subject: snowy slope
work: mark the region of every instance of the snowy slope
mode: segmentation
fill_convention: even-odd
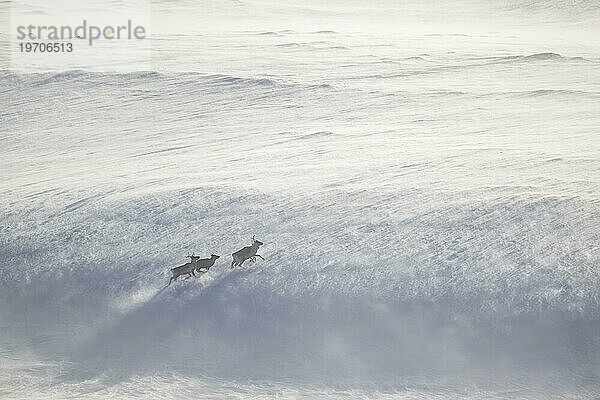
[[[93,64],[63,71],[0,71],[0,170],[0,398],[315,398],[595,398],[600,392],[600,248],[600,102],[598,45],[580,35],[591,30],[599,9],[591,2],[508,2],[500,6],[464,1],[447,3],[445,19],[418,4],[367,6],[353,2],[275,6],[258,2],[206,3],[206,13],[191,2],[155,3],[156,27],[152,71],[108,71]],[[183,263],[189,253],[222,255],[210,273],[166,287],[170,268]],[[186,25],[181,35],[172,35],[168,10],[211,21],[244,19],[249,27]],[[248,244],[254,233],[264,244],[260,252],[265,258],[243,270],[229,270],[230,254]],[[415,32],[382,29],[400,11]],[[487,10],[499,16],[487,26],[476,18]],[[365,20],[364,29],[349,22]]]

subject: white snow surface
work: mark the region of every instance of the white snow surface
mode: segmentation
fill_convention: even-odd
[[[600,6],[594,1],[484,1],[332,2],[190,1],[152,1],[152,70],[133,70],[126,49],[113,55],[124,60],[111,71],[99,60],[61,70],[46,70],[42,61],[27,70],[0,70],[0,399],[186,399],[341,399],[597,399],[600,393],[600,47],[597,41]],[[207,274],[167,286],[171,269],[191,254],[222,256]],[[266,257],[242,270],[229,270],[230,254],[249,243],[252,234],[265,243],[258,253]],[[105,2],[117,13],[127,2]]]

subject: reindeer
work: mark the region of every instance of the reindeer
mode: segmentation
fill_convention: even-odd
[[[212,254],[210,258],[203,259],[199,259],[196,264],[195,271],[200,273],[204,273],[208,272],[210,268],[214,265],[215,261],[221,256]]]
[[[191,256],[188,256],[191,261],[183,265],[173,268],[171,268],[172,276],[169,281],[168,286],[170,285],[172,281],[176,280],[180,276],[185,274],[189,275],[184,279],[187,279],[192,276],[196,276],[194,272],[198,266],[198,261],[200,261],[200,256],[196,256],[192,254]]]
[[[252,237],[252,246],[247,246],[243,248],[232,254],[233,260],[231,264],[231,268],[238,266],[242,266],[245,261],[249,259],[253,262],[255,262],[257,257],[261,258],[262,260],[266,260],[257,253],[258,249],[263,243],[255,239],[255,236]]]

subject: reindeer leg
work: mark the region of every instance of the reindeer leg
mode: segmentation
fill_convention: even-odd
[[[171,283],[174,279],[174,277],[171,277],[167,286],[170,286]]]
[[[265,260],[261,255],[257,254],[256,253],[256,257],[258,257],[262,259],[263,260]]]

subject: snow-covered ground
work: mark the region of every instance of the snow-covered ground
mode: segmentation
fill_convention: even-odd
[[[109,60],[102,51],[61,70],[33,57],[29,69],[0,70],[0,398],[156,398],[581,399],[600,397],[600,51],[597,37],[600,8],[595,1],[509,1],[457,0],[445,2],[266,2],[254,1],[184,1],[151,3],[151,68],[135,68],[137,54],[117,45]],[[222,255],[210,273],[166,287],[170,268],[181,264],[191,252]],[[229,270],[230,254],[249,243],[252,235],[264,242],[261,259],[244,270]],[[107,1],[103,12],[131,12],[127,2]],[[34,13],[30,5],[13,4],[12,13]],[[69,0],[55,6],[77,14]],[[110,43],[98,42],[96,48],[112,49]]]

